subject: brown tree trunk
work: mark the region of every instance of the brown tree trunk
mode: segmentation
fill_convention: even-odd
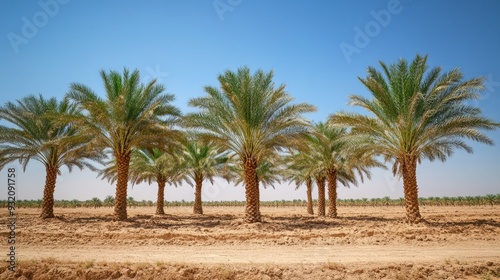
[[[157,198],[157,205],[155,214],[158,215],[163,215],[165,214],[164,209],[164,191],[166,183],[166,179],[164,178],[157,178],[158,189]]]
[[[52,167],[46,166],[46,179],[44,189],[42,208],[42,212],[40,216],[42,219],[51,218],[55,217],[53,212],[54,202],[54,194],[57,176],[58,171],[57,167]]]
[[[417,161],[415,157],[410,156],[406,155],[402,162],[403,182],[406,212],[406,221],[409,223],[417,223],[421,221],[421,216],[419,211],[418,192],[418,188],[416,174]]]
[[[326,208],[325,201],[325,178],[321,176],[321,177],[316,178],[316,182],[318,189],[318,216],[325,216],[325,206]]]
[[[328,194],[329,204],[328,217],[335,218],[337,217],[337,210],[336,206],[337,194],[337,171],[335,170],[330,170],[327,172],[328,188]]]
[[[260,200],[259,185],[257,173],[257,161],[253,158],[246,158],[243,163],[244,173],[244,177],[246,197],[246,204],[245,215],[244,222],[249,223],[261,222],[260,210],[259,208],[260,204]]]
[[[129,170],[130,156],[130,152],[125,153],[116,155],[116,163],[118,168],[117,171],[117,180],[114,210],[114,216],[116,220],[127,220],[127,190]]]
[[[195,196],[193,212],[195,214],[203,214],[202,201],[202,191],[203,175],[199,173],[196,173],[195,176]]]
[[[314,215],[313,205],[312,192],[312,180],[309,176],[305,181],[307,190],[307,213],[311,215]]]

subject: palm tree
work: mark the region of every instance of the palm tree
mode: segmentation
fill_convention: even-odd
[[[307,210],[308,214],[314,215],[313,205],[312,192],[313,182],[313,178],[310,176],[305,176],[304,178],[303,176],[304,183],[306,186],[307,206]],[[296,187],[297,189],[300,185],[299,181],[296,181]]]
[[[98,208],[102,206],[102,202],[99,198],[95,197],[93,197],[90,202],[91,202],[91,204],[94,208]]]
[[[479,97],[478,92],[484,88],[484,78],[478,78],[462,81],[463,75],[459,69],[452,70],[441,75],[441,68],[437,67],[428,71],[427,56],[417,55],[410,64],[402,58],[398,63],[389,65],[380,62],[382,73],[372,67],[368,67],[368,77],[360,79],[373,96],[372,100],[359,95],[350,96],[351,105],[363,107],[375,116],[368,116],[352,113],[342,113],[331,116],[330,120],[337,124],[352,126],[352,132],[363,138],[368,139],[371,143],[368,148],[380,155],[387,161],[393,161],[393,173],[403,177],[403,183],[407,222],[415,223],[421,220],[418,202],[418,192],[416,172],[417,164],[424,159],[445,161],[457,147],[471,153],[473,149],[463,141],[464,138],[491,145],[493,141],[480,131],[497,129],[500,125],[482,116],[479,108],[466,103]]]
[[[222,175],[222,172],[228,159],[227,154],[215,146],[213,142],[198,141],[195,139],[189,139],[186,143],[181,156],[182,157],[183,173],[187,175],[195,184],[195,195],[193,211],[194,214],[203,214],[202,201],[202,185],[204,180],[207,179],[213,184],[213,177],[217,175]],[[188,183],[192,185],[192,183],[188,181]]]
[[[285,179],[296,183],[296,191],[302,184],[306,184],[307,206],[307,213],[313,215],[314,215],[312,193],[312,191],[314,176],[312,167],[314,163],[311,157],[309,157],[310,153],[305,150],[299,151],[291,151],[291,154],[285,158],[286,166],[285,175]]]
[[[322,173],[328,183],[328,196],[329,204],[328,217],[337,218],[337,209],[336,205],[337,197],[337,181],[346,186],[352,184],[357,185],[357,174],[363,182],[365,174],[369,179],[371,175],[368,169],[372,167],[380,167],[383,165],[376,160],[368,151],[358,150],[356,145],[347,141],[348,137],[348,133],[346,128],[329,126],[321,122],[315,125],[315,134],[310,138],[311,144],[311,148],[309,152],[313,160],[313,165],[316,169],[316,172]]]
[[[73,167],[95,169],[87,160],[100,161],[101,155],[95,148],[86,144],[91,140],[91,136],[83,133],[67,120],[80,115],[80,110],[66,100],[59,102],[55,98],[45,99],[41,96],[37,97],[31,95],[18,100],[16,104],[10,102],[6,103],[4,107],[0,108],[0,117],[13,125],[13,127],[0,126],[0,170],[8,163],[18,160],[22,164],[24,172],[31,159],[40,162],[45,166],[46,172],[41,218],[53,218],[54,194],[57,176],[60,172],[61,167],[66,166],[71,173]]]
[[[189,100],[189,105],[200,108],[201,112],[189,114],[187,118],[188,126],[199,129],[205,137],[210,138],[225,149],[234,153],[244,171],[244,181],[246,193],[246,199],[245,222],[250,223],[261,221],[259,206],[259,183],[257,175],[257,169],[260,163],[266,160],[270,155],[274,155],[275,151],[295,145],[296,140],[309,132],[309,122],[300,115],[316,110],[313,106],[304,103],[292,105],[289,103],[294,99],[285,90],[284,84],[275,88],[272,71],[266,73],[260,69],[252,75],[248,67],[241,67],[236,72],[228,71],[218,77],[220,89],[208,86],[204,88],[208,96]]]
[[[103,202],[104,205],[108,207],[109,207],[113,206],[114,202],[114,197],[110,195],[106,196]]]
[[[86,117],[78,122],[93,138],[92,145],[102,148],[110,149],[117,164],[117,178],[114,217],[119,220],[127,220],[127,186],[130,160],[132,151],[139,147],[149,149],[167,147],[169,142],[179,137],[180,133],[172,128],[178,122],[180,114],[179,109],[169,104],[175,97],[170,94],[162,94],[164,87],[153,80],[146,84],[140,84],[140,77],[138,69],[130,73],[128,69],[124,69],[123,76],[114,71],[106,72],[102,69],[100,73],[107,94],[105,100],[98,96],[89,88],[81,84],[73,83],[68,96],[87,112]]]
[[[136,202],[137,203],[133,197],[131,196],[130,195],[127,199],[127,203],[130,209],[131,208],[133,207],[131,206],[136,206]]]
[[[164,190],[167,183],[175,186],[187,178],[183,174],[181,162],[180,158],[175,154],[164,152],[156,148],[150,150],[146,149],[137,149],[132,152],[129,169],[129,179],[133,186],[134,185],[145,182],[150,185],[154,182],[156,182],[158,187],[157,196],[157,205],[155,214],[160,215],[164,215]],[[104,179],[107,179],[110,183],[114,183],[117,178],[117,170],[115,161],[110,161],[105,169],[99,171],[99,175]]]

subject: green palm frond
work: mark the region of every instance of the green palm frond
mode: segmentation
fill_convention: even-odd
[[[226,171],[229,157],[228,156],[228,152],[223,150],[214,143],[216,142],[208,141],[204,141],[196,136],[191,135],[185,142],[184,147],[180,155],[183,174],[188,177],[193,181],[200,177],[203,180],[208,180],[213,184],[213,180],[215,176],[223,176]],[[193,185],[191,181],[189,185]]]
[[[165,182],[176,187],[183,182],[189,182],[189,178],[184,173],[184,169],[180,157],[176,154],[168,153],[156,148],[152,149],[136,149],[132,154],[129,169],[129,180],[133,186],[144,182],[150,185],[154,182],[165,180]],[[113,183],[117,180],[117,169],[115,160],[111,159],[106,163],[106,167],[98,172],[101,179],[106,179],[108,182]]]
[[[273,160],[260,162],[256,170],[259,184],[265,188],[270,187],[274,188],[274,184],[281,184],[283,178],[285,174],[281,164],[277,161],[278,157],[273,157]],[[229,176],[235,185],[245,184],[244,179],[244,169],[242,165],[237,163],[235,163],[229,166],[229,172],[232,172]]]
[[[309,151],[312,165],[315,169],[314,173],[325,173],[334,170],[337,174],[337,180],[345,186],[354,185],[358,185],[358,177],[362,182],[365,176],[370,178],[370,173],[369,169],[375,167],[384,167],[381,163],[375,159],[373,153],[369,153],[360,146],[365,144],[365,141],[354,142],[350,135],[349,131],[345,127],[333,126],[322,123],[318,123],[315,127],[315,134],[310,139],[310,147]]]

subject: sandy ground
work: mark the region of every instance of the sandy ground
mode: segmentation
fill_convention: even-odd
[[[263,223],[243,224],[243,207],[204,207],[205,215],[193,215],[188,207],[166,208],[167,216],[154,216],[154,208],[129,208],[129,221],[121,222],[113,221],[111,208],[87,209],[55,209],[57,219],[39,220],[39,209],[17,209],[16,254],[19,261],[15,273],[7,271],[5,261],[0,268],[0,279],[172,279],[500,279],[500,207],[423,207],[420,212],[427,221],[413,226],[403,223],[404,209],[399,207],[367,207],[339,208],[339,219],[321,218],[307,215],[304,208],[294,207],[280,208],[262,207]],[[4,245],[2,250],[8,253],[8,232],[3,226],[0,233]],[[7,210],[0,212],[1,219],[7,223]]]

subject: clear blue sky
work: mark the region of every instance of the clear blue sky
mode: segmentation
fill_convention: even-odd
[[[34,94],[62,98],[73,81],[86,84],[100,94],[104,93],[98,70],[140,69],[144,82],[155,77],[176,97],[175,104],[184,112],[188,112],[187,100],[204,94],[203,85],[217,86],[217,75],[228,69],[234,70],[245,65],[253,69],[274,70],[276,84],[286,83],[288,92],[298,100],[316,105],[319,111],[308,116],[314,121],[324,121],[328,115],[341,110],[356,110],[347,105],[347,96],[351,94],[369,95],[356,78],[365,76],[367,66],[377,66],[379,59],[390,64],[400,58],[413,59],[416,54],[429,54],[429,66],[441,66],[445,71],[459,66],[467,78],[487,76],[487,89],[477,104],[488,117],[500,122],[500,16],[500,1],[425,1],[421,0],[379,1],[302,1],[292,0],[260,1],[251,0],[108,1],[50,0],[31,1],[4,0],[0,2],[0,104]],[[417,170],[420,196],[481,195],[500,192],[500,130],[487,134],[497,142],[495,147],[472,144],[475,152],[472,156],[460,150],[445,163],[424,161]],[[96,178],[95,172],[74,170],[70,175],[65,168],[57,182],[55,199],[87,199],[114,195],[115,187]],[[387,171],[373,170],[373,180],[349,189],[340,186],[339,198],[403,197],[402,185]],[[41,199],[45,177],[44,167],[33,161],[24,174],[19,170],[19,199]],[[244,200],[243,186],[235,187],[218,180],[213,187],[207,181],[203,200]],[[285,184],[261,193],[262,200],[305,198],[305,188],[294,191],[294,185]],[[129,189],[129,194],[138,200],[156,200],[156,186],[139,185]],[[176,189],[171,187],[166,190],[166,200],[193,200],[193,189],[187,185]],[[2,187],[0,199],[6,199],[6,189]],[[6,170],[1,170],[0,177],[6,179]]]

